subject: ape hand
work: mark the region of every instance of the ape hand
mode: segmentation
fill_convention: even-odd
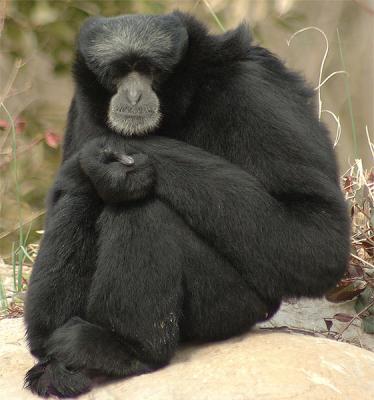
[[[119,141],[117,147],[113,146],[113,140],[109,146],[109,141],[102,140],[94,140],[85,145],[81,151],[79,157],[81,166],[84,172],[90,179],[100,197],[107,203],[113,204],[136,200],[145,198],[151,193],[155,183],[155,171],[147,155],[142,153],[138,153],[129,146],[124,146],[124,140]]]

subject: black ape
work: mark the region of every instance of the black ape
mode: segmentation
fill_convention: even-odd
[[[44,312],[52,312],[39,302],[50,298],[56,308],[58,303],[62,304],[69,289],[55,293],[55,282],[61,274],[72,278],[74,273],[58,260],[47,278],[40,263],[36,264],[28,295],[29,337],[32,350],[42,361],[27,373],[31,388],[41,395],[56,393],[63,396],[71,396],[87,389],[89,380],[84,369],[96,370],[109,375],[124,376],[148,371],[166,364],[174,352],[179,340],[194,339],[205,340],[222,339],[243,331],[274,313],[279,304],[279,300],[274,304],[257,293],[256,278],[243,277],[226,258],[221,255],[206,241],[199,237],[178,214],[178,204],[169,204],[167,199],[174,203],[173,192],[179,190],[181,175],[185,193],[193,196],[198,181],[215,202],[222,203],[228,216],[252,196],[254,188],[246,173],[230,163],[181,142],[155,137],[139,141],[117,137],[93,139],[79,153],[66,161],[55,184],[51,215],[46,228],[45,238],[59,237],[58,245],[64,247],[65,242],[71,243],[71,231],[61,229],[61,219],[53,210],[58,209],[67,221],[76,219],[76,209],[69,210],[75,199],[92,203],[96,191],[105,203],[104,207],[97,206],[101,211],[97,221],[98,237],[98,254],[95,271],[89,269],[85,275],[90,282],[88,290],[82,283],[78,283],[88,293],[80,293],[81,298],[74,297],[74,315],[61,327],[44,325]],[[80,237],[81,241],[67,251],[71,257],[94,249],[84,249],[84,239]],[[29,333],[40,329],[43,325],[45,335],[43,344]],[[135,161],[132,165],[124,165],[120,157],[130,153]],[[43,250],[51,255],[43,243],[39,259],[43,260]],[[129,342],[125,347],[120,337],[128,338]],[[190,176],[182,177],[186,166]],[[79,219],[80,227],[83,233],[84,220]],[[80,215],[86,219],[87,213],[81,209]],[[138,152],[144,148],[150,156]],[[76,186],[69,186],[71,176]],[[60,254],[62,263],[67,257]],[[85,180],[85,173],[93,185]],[[178,181],[172,181],[175,173]]]
[[[343,199],[339,189],[335,160],[326,130],[316,118],[310,92],[299,77],[290,72],[269,52],[253,45],[244,26],[220,36],[212,36],[192,17],[179,13],[163,16],[131,16],[91,19],[81,29],[74,72],[77,86],[70,112],[64,150],[64,160],[50,196],[45,233],[31,279],[26,307],[27,336],[32,353],[41,360],[27,375],[27,384],[39,395],[73,396],[88,389],[92,371],[117,376],[126,376],[153,370],[167,363],[181,339],[213,340],[236,334],[273,314],[285,296],[320,296],[340,278],[346,266],[349,248],[349,224]]]

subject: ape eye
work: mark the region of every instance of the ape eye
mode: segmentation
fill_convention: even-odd
[[[148,65],[144,63],[140,62],[139,62],[134,65],[134,70],[139,73],[144,75],[151,76],[152,74],[152,68]]]
[[[118,61],[114,61],[111,67],[112,75],[112,82],[115,82],[115,84],[118,84],[118,82],[131,72],[133,68],[130,64],[122,60]]]
[[[155,66],[154,65],[151,69],[151,71],[152,77],[158,78],[157,77],[162,73],[161,69],[160,69]]]
[[[152,88],[155,89],[154,85],[157,87],[161,79],[162,73],[161,69],[158,68],[154,66],[152,66],[151,69],[149,76],[151,77],[152,84]]]

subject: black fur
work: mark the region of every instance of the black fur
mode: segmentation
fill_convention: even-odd
[[[120,54],[113,64],[105,65],[105,78],[92,72],[79,48],[74,69],[76,91],[69,114],[64,150],[64,159],[49,199],[45,233],[30,282],[25,315],[30,351],[41,360],[26,376],[27,387],[40,395],[73,396],[88,390],[95,373],[121,377],[148,372],[167,364],[181,340],[213,340],[226,338],[247,330],[257,322],[273,315],[284,297],[321,296],[338,281],[346,268],[349,251],[349,220],[339,187],[335,159],[327,131],[316,117],[310,91],[299,76],[287,70],[279,60],[266,50],[253,44],[245,26],[220,36],[209,35],[201,24],[188,15],[174,13],[169,17],[180,25],[188,33],[188,45],[177,64],[161,72],[154,88],[159,96],[163,118],[159,127],[146,138],[123,138],[109,129],[106,118],[112,93],[107,76],[117,75],[128,54]],[[134,156],[134,166],[123,165],[117,157],[125,154]]]

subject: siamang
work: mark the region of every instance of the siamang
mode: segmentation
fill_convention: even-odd
[[[26,386],[43,397],[53,394],[63,397],[75,396],[89,389],[96,374],[121,377],[152,371],[167,364],[182,340],[205,341],[223,339],[250,329],[257,322],[272,317],[285,297],[320,297],[339,280],[346,268],[349,252],[349,219],[339,186],[336,162],[326,128],[318,120],[310,90],[299,76],[289,70],[270,52],[254,44],[245,25],[221,35],[210,35],[202,24],[187,14],[176,12],[163,16],[129,15],[111,18],[91,18],[83,25],[78,40],[74,73],[76,89],[69,113],[62,164],[49,196],[45,232],[29,284],[25,315],[30,352],[40,360],[26,375]]]

